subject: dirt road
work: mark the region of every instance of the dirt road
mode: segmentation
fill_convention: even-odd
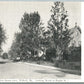
[[[56,78],[61,79],[59,78],[64,79],[64,78],[67,79],[80,79],[81,76],[80,75],[76,75],[65,72],[64,72],[60,69],[52,67],[40,65],[27,63],[25,62],[18,62],[14,63],[10,62],[11,63],[7,63],[3,62],[5,63],[0,63],[0,79],[58,79]]]

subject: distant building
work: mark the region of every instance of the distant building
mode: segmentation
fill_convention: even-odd
[[[68,46],[72,46],[79,47],[81,44],[81,30],[79,26],[77,26],[77,23],[76,23],[74,28],[72,28],[70,29],[71,37],[72,38],[70,42],[70,45]]]

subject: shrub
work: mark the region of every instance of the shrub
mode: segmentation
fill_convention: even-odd
[[[81,62],[81,46],[79,47],[74,47],[70,49],[71,52],[68,56],[68,61],[70,61],[77,62],[77,61]]]
[[[55,63],[55,67],[57,67],[65,69],[77,70],[81,70],[81,62],[71,62],[63,60],[61,61],[56,61]]]
[[[4,59],[8,59],[8,54],[7,53],[3,53],[2,58]]]

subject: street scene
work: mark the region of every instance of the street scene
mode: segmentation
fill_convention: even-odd
[[[54,2],[28,2],[23,1],[25,2],[19,1],[21,2],[13,1],[8,1],[10,2],[4,1],[0,2],[0,79],[52,79],[81,79],[81,3],[79,2],[62,2],[58,1]]]

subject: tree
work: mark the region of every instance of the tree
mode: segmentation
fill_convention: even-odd
[[[42,35],[42,31],[41,33],[43,26],[42,28],[42,23],[40,19],[40,14],[39,16],[38,12],[34,12],[34,13],[27,14],[27,13],[24,14],[22,19],[21,20],[20,24],[20,28],[22,32],[22,36],[24,36],[23,40],[22,38],[23,42],[23,46],[25,46],[25,49],[23,49],[24,51],[26,49],[28,51],[25,51],[26,54],[26,52],[30,51],[32,55],[33,54],[34,56],[35,52],[36,49],[37,53],[40,48],[40,40]]]
[[[52,34],[53,41],[55,45],[56,53],[56,57],[57,55],[56,59],[61,60],[62,60],[63,56],[63,54],[66,50],[67,51],[68,46],[71,38],[70,37],[69,28],[68,30],[69,25],[68,27],[68,20],[69,22],[68,18],[67,11],[65,11],[64,4],[63,2],[54,2],[54,7],[53,5],[51,11],[52,13],[51,17],[48,23],[48,27],[53,35]]]
[[[21,33],[19,32],[17,33],[15,33],[15,38],[9,51],[9,54],[12,60],[13,58],[14,60],[18,58],[16,57],[20,57],[21,49],[20,47],[21,43],[20,38],[21,40]]]
[[[5,42],[6,36],[5,37],[5,32],[2,26],[2,24],[0,24],[0,55],[2,51],[2,43]]]
[[[24,14],[21,20],[19,27],[21,31],[20,33],[16,33],[15,37],[15,41],[12,46],[13,49],[15,50],[16,56],[19,56],[21,60],[25,60],[32,57],[33,56],[34,58],[35,50],[37,50],[37,53],[40,48],[41,50],[40,44],[40,40],[42,36],[42,30],[43,26],[42,28],[42,23],[40,19],[40,14],[39,16],[38,12],[33,12],[35,13],[29,13],[31,14],[25,13]],[[30,54],[32,55],[29,55]]]

